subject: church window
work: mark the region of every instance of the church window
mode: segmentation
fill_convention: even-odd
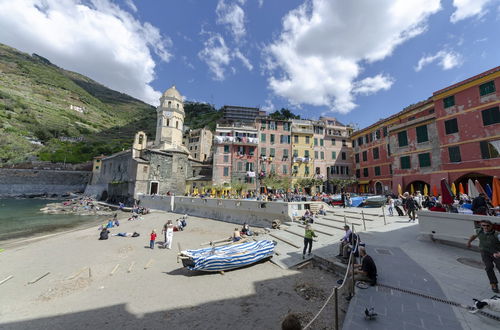
[[[169,119],[167,119],[166,124],[166,126],[169,126]]]
[[[177,104],[177,109],[179,109],[179,104]]]
[[[171,107],[171,101],[168,101],[168,107]]]
[[[143,166],[143,172],[146,173],[147,173],[148,169],[148,166]]]
[[[139,144],[142,144],[143,142],[143,135],[139,135]]]
[[[179,122],[177,120],[176,122],[176,128],[178,128],[178,126]]]

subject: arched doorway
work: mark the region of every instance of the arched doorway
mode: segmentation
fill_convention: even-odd
[[[378,180],[375,184],[375,194],[378,195],[382,195],[383,193],[383,186],[381,182],[379,181]]]
[[[476,179],[484,189],[485,188],[487,183],[491,188],[492,184],[493,177],[489,175],[485,175],[480,173],[476,173],[472,172],[473,173],[468,173],[464,175],[463,175],[454,181],[455,185],[458,191],[459,187],[460,183],[461,183],[464,189],[466,194],[468,193],[468,180],[470,179],[475,183]]]
[[[424,192],[424,188],[426,184],[427,186],[428,191],[429,195],[431,192],[431,188],[429,184],[423,181],[413,181],[406,186],[404,192],[403,190],[403,194],[405,192],[411,193],[412,191],[412,185],[413,187],[413,193],[415,193],[419,190],[422,195]]]

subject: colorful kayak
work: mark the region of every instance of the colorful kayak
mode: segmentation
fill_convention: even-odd
[[[181,251],[179,258],[182,260],[183,266],[191,270],[207,271],[214,272],[228,270],[243,267],[273,256],[274,252],[275,242],[268,240],[261,240],[246,243],[232,244],[216,247],[212,247],[194,250],[189,250]]]

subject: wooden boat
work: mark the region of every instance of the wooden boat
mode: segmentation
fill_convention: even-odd
[[[183,266],[191,270],[195,270],[213,272],[223,271],[243,267],[273,256],[276,243],[269,240],[259,240],[250,242],[231,244],[220,246],[215,246],[194,250],[186,250],[180,252],[179,257],[182,260]]]

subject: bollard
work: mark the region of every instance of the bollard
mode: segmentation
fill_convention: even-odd
[[[361,212],[363,224],[364,229],[366,232],[366,226],[365,219],[364,215],[363,210]]]
[[[338,308],[338,289],[336,286],[334,289],[335,307],[335,330],[339,330],[339,325]]]
[[[385,206],[382,206],[383,217],[384,221],[384,225],[386,225],[386,221],[385,210]]]

